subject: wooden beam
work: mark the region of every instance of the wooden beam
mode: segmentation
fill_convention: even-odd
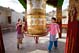
[[[60,25],[60,31],[59,36],[61,39],[62,27],[62,7],[57,7],[57,16],[56,14],[58,24]]]

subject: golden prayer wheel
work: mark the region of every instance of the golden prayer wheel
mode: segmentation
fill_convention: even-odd
[[[31,34],[28,36],[45,36],[43,35],[46,31],[46,0],[27,0],[27,28],[28,34]]]

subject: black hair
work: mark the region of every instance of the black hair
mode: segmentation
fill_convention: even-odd
[[[23,17],[23,22],[25,22],[25,17]]]
[[[18,22],[21,20],[19,17]]]
[[[23,22],[26,22],[26,20],[24,16],[23,18]]]
[[[55,21],[56,21],[56,18],[54,17],[50,18]]]

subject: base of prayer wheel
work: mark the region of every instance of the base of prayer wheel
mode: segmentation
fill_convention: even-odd
[[[33,35],[35,34],[30,34],[26,33],[26,36],[35,37],[40,37],[45,36],[49,33],[45,33],[38,35],[40,34],[37,34]]]

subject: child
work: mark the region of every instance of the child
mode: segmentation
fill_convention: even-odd
[[[17,32],[17,46],[18,50],[20,48],[22,48],[22,41],[24,37],[23,34],[22,29],[23,31],[22,23],[21,19],[18,19],[18,23],[16,24]]]
[[[59,27],[59,26],[56,22],[56,18],[52,17],[51,23],[52,22],[50,25],[50,28],[47,30],[50,31],[50,40],[48,48],[48,49],[50,52],[53,45],[54,43],[54,47],[57,48],[58,44],[57,46],[58,40],[57,42],[56,34],[60,32]]]

